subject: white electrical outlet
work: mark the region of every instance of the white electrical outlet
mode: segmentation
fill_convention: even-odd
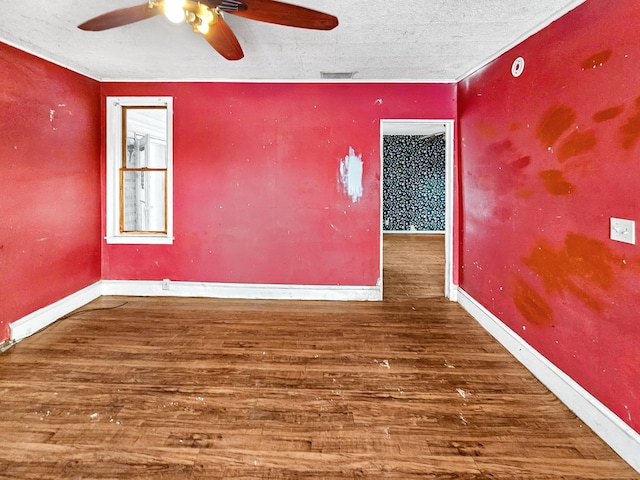
[[[635,221],[631,220],[617,218],[611,217],[610,222],[610,239],[631,244],[635,244]]]
[[[170,280],[168,279],[163,279],[162,282],[162,290],[170,290]]]

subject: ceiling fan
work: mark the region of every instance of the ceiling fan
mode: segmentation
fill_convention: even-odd
[[[338,26],[338,19],[334,16],[307,8],[274,0],[150,0],[145,4],[115,10],[98,16],[80,24],[78,28],[88,31],[100,31],[122,26],[163,14],[174,23],[187,22],[192,26],[195,32],[200,33],[215,50],[228,60],[239,60],[245,56],[235,34],[224,20],[223,12],[254,20],[293,27],[321,30],[330,30]]]

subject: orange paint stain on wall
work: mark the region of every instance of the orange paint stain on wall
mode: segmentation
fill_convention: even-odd
[[[558,105],[548,110],[543,116],[537,129],[537,136],[544,146],[551,146],[556,142],[565,131],[567,131],[574,122],[576,117],[575,111],[571,108],[565,105]]]
[[[562,163],[571,157],[585,153],[592,149],[596,146],[597,142],[594,130],[583,132],[577,130],[573,132],[563,141],[558,150],[558,158]]]
[[[573,233],[569,233],[566,238],[565,243],[565,248],[563,254],[567,260],[567,265],[571,266],[569,271],[576,275],[586,279],[604,289],[610,289],[613,285],[614,275],[613,266],[624,267],[623,258],[616,255],[601,241],[591,238]]]
[[[581,64],[582,69],[589,69],[596,68],[603,65],[611,58],[612,54],[612,50],[608,49],[596,53],[583,61]]]
[[[636,113],[627,119],[626,123],[620,127],[620,131],[622,139],[621,144],[623,149],[628,150],[632,148],[637,142],[640,137],[640,97],[635,99]]]
[[[560,170],[546,170],[539,173],[539,177],[543,180],[546,190],[553,195],[567,195],[573,193],[575,186],[565,180],[563,174]]]
[[[562,248],[557,250],[542,240],[534,248],[529,257],[523,259],[523,263],[527,266],[541,278],[548,293],[558,293],[569,292],[590,308],[599,312],[603,309],[602,302],[598,299],[602,296],[593,292],[594,289],[609,290],[614,287],[616,269],[625,267],[623,258],[616,255],[602,242],[576,233],[569,233]]]
[[[597,123],[601,123],[615,118],[619,116],[623,111],[623,106],[617,106],[598,111],[592,116],[592,120]]]
[[[525,200],[533,197],[535,193],[534,191],[530,189],[523,188],[515,191],[515,195],[517,198]]]
[[[526,282],[522,278],[515,276],[514,294],[513,299],[517,308],[523,316],[529,323],[540,326],[550,326],[554,320],[553,310],[544,298],[540,295]]]
[[[484,120],[481,120],[477,125],[477,129],[481,136],[487,139],[492,139],[496,137],[497,133],[496,127]]]

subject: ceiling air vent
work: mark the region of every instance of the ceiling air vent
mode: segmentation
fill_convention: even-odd
[[[324,79],[349,79],[354,78],[354,77],[357,72],[321,72],[321,78]]]

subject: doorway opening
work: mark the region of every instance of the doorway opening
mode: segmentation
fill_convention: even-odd
[[[455,288],[453,282],[453,170],[454,120],[381,120],[380,146],[381,158],[380,193],[380,223],[381,227],[380,244],[380,271],[383,271],[383,248],[384,234],[391,232],[444,234],[444,296],[455,301]],[[431,158],[409,158],[423,155],[426,151]]]

